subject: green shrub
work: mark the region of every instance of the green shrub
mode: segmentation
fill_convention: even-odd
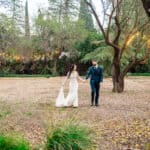
[[[0,150],[29,150],[29,143],[24,140],[24,139],[17,136],[10,136],[0,135]]]
[[[47,149],[50,150],[85,150],[89,149],[93,145],[91,135],[89,131],[86,127],[78,125],[78,124],[69,123],[69,124],[62,125],[54,129],[48,134],[47,139]]]

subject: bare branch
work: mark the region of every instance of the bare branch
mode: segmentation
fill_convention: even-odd
[[[106,44],[108,44],[108,45],[113,47],[115,50],[119,51],[120,47],[119,48],[117,44],[116,46],[113,42],[112,44],[112,41],[110,41],[106,33],[105,32],[104,27],[103,27],[101,22],[92,4],[86,0],[84,0],[87,5],[89,6],[93,13],[97,22],[104,37]]]
[[[118,44],[118,41],[121,34],[121,29],[119,21],[117,16],[115,17],[115,21],[117,28],[117,34],[113,42],[116,44]]]
[[[115,9],[114,7],[110,15],[109,16],[109,20],[107,30],[107,36],[109,40],[109,37],[110,27],[113,15],[115,11]]]
[[[105,31],[100,20],[99,19],[99,18],[94,8],[91,3],[86,0],[84,0],[87,5],[89,6],[92,11],[92,13],[93,13],[100,28],[102,32],[105,39],[107,39]]]

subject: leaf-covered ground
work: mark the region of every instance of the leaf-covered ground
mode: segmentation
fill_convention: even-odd
[[[150,140],[150,77],[128,77],[125,81],[125,92],[121,94],[116,94],[111,92],[112,87],[112,83],[110,78],[104,80],[104,82],[101,86],[101,90],[100,107],[90,107],[90,88],[88,83],[79,83],[79,108],[55,108],[54,104],[62,81],[64,78],[3,78],[0,79],[1,84],[0,89],[0,132],[9,133],[18,133],[24,135],[31,143],[35,147],[42,145],[45,141],[46,133],[49,127],[64,120],[72,119],[83,124],[85,124],[91,128],[95,137],[95,142],[98,146],[97,148],[95,147],[92,149],[103,150],[150,150]],[[68,83],[65,87],[65,94],[68,90]]]

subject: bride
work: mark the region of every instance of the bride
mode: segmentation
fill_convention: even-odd
[[[67,74],[67,75],[63,83],[57,98],[56,101],[56,107],[68,107],[72,106],[76,108],[77,106],[78,108],[78,79],[83,82],[85,82],[85,80],[80,77],[77,71],[77,65],[73,64],[72,66],[71,64],[70,70]],[[70,80],[69,87],[69,92],[66,98],[65,100],[64,95],[63,88],[65,84],[68,79]]]

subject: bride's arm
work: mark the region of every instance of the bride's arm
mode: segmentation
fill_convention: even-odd
[[[79,80],[83,82],[85,82],[85,80],[79,76],[79,74],[77,72],[78,78]]]

